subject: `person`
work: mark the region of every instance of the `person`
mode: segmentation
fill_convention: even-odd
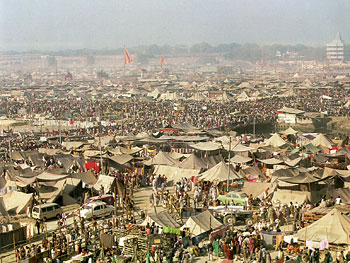
[[[40,224],[41,226],[40,221],[41,220],[37,219],[35,225],[37,229],[37,233],[39,236],[40,232]]]
[[[333,262],[333,259],[329,250],[327,249],[324,251],[326,252],[325,254],[324,261],[322,262],[326,263],[330,263]]]
[[[338,258],[338,262],[340,263],[344,263],[345,262],[344,259],[345,261],[343,251],[340,251]]]
[[[207,246],[208,258],[211,262],[213,259],[213,247],[211,243],[210,242]]]
[[[341,198],[339,195],[336,199],[336,200],[335,204],[338,205],[342,204],[341,203]]]

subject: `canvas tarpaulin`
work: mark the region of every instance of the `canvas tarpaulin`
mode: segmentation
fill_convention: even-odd
[[[119,154],[121,155],[117,155],[109,157],[109,159],[121,165],[123,165],[131,161],[132,159],[133,161],[133,157],[131,155],[125,154]]]
[[[207,210],[202,213],[195,216],[190,217],[186,222],[181,228],[181,230],[188,228],[190,233],[194,236],[197,236],[210,230],[214,230],[219,228],[224,225],[218,221],[218,220]]]
[[[241,176],[233,169],[232,164],[230,167],[222,161],[218,164],[200,175],[200,179],[207,181],[216,181],[214,180],[220,181],[224,181],[228,179],[233,180],[241,179]]]
[[[163,211],[161,212],[156,214],[154,213],[149,213],[144,221],[141,225],[146,226],[147,224],[152,225],[152,223],[155,223],[156,226],[174,228],[178,229],[180,226],[173,218],[169,213],[168,211]]]
[[[256,198],[260,196],[266,191],[267,191],[267,195],[268,195],[273,192],[276,186],[275,184],[271,183],[267,183],[249,182],[244,182],[243,189],[242,187],[242,192],[246,193],[248,195],[252,194],[253,198]]]
[[[157,165],[153,173],[157,175],[164,175],[167,177],[168,181],[175,181],[179,180],[184,177],[186,178],[190,178],[194,176],[198,176],[200,170],[190,169],[185,169],[171,166]]]
[[[217,150],[222,149],[222,146],[220,144],[213,142],[199,142],[199,143],[191,145],[189,146],[197,150],[206,151],[213,151]]]
[[[208,166],[206,162],[204,161],[199,157],[194,154],[191,154],[190,156],[183,161],[181,162],[177,165],[179,168],[190,169],[196,169],[200,170],[203,169],[207,169]]]
[[[283,163],[283,161],[275,158],[271,158],[269,159],[265,159],[263,160],[259,159],[257,160],[265,164],[270,165],[275,165]]]
[[[178,161],[170,157],[168,154],[161,151],[156,155],[156,156],[151,159],[144,162],[144,164],[149,166],[154,165],[167,165],[172,166],[177,164],[178,162]]]
[[[304,203],[308,198],[307,199],[307,194],[308,193],[299,191],[283,190],[276,190],[273,195],[272,202],[276,202],[278,201],[282,204],[290,204],[290,202],[294,202],[293,203],[297,202],[299,205]]]
[[[299,238],[301,240],[310,240],[316,242],[320,242],[326,238],[330,244],[342,245],[340,244],[349,244],[350,224],[350,217],[343,215],[338,209],[333,209],[328,213],[320,219],[308,226],[299,230],[294,236]]]
[[[18,214],[25,213],[27,206],[31,203],[33,198],[32,194],[26,194],[21,192],[15,191],[13,191],[2,196],[6,209],[10,214],[15,213],[13,214]]]
[[[103,175],[99,175],[99,177],[97,181],[93,186],[95,190],[99,191],[101,188],[102,185],[103,187],[105,192],[107,192],[111,190],[114,185],[115,181],[116,178],[114,177]]]
[[[341,188],[337,189],[334,189],[327,192],[327,196],[329,197],[333,197],[334,200],[339,197],[341,198],[342,203],[348,204],[349,202],[350,204],[350,188]]]
[[[81,179],[85,184],[90,185],[94,185],[97,181],[97,179],[91,171],[87,171],[89,172],[75,173],[71,174],[71,176],[72,178]]]
[[[319,182],[324,180],[323,178],[319,178],[315,177],[312,175],[308,173],[302,173],[298,175],[298,176],[286,178],[281,178],[278,180],[285,182],[293,184],[310,184]]]

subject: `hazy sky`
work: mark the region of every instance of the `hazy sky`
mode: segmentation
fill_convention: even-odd
[[[236,42],[241,43],[252,42],[260,44],[283,43],[300,43],[312,45],[324,45],[335,37],[337,31],[340,31],[344,39],[350,41],[350,0],[190,0],[0,0],[0,50],[26,50],[30,49],[51,50],[70,48],[117,48],[125,46],[135,46],[145,44],[184,44],[188,45],[200,42],[206,42],[213,44]]]

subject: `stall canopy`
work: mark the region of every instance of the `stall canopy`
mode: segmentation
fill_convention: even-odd
[[[200,178],[203,180],[208,181],[216,181],[214,180],[220,181],[224,181],[228,179],[228,175],[230,180],[234,180],[241,179],[240,175],[234,170],[232,166],[229,167],[229,166],[222,161],[218,164],[205,172],[201,174]]]
[[[180,226],[172,217],[169,213],[168,211],[163,211],[156,214],[154,213],[149,213],[146,218],[141,225],[146,226],[147,224],[152,225],[152,223],[155,223],[156,226],[174,228],[180,228]]]
[[[110,160],[121,165],[123,165],[131,161],[134,158],[131,155],[127,154],[119,154],[121,155],[117,155],[109,157]]]
[[[316,242],[320,242],[326,238],[330,244],[340,245],[349,243],[350,225],[350,217],[343,215],[340,211],[335,208],[327,214],[320,219],[308,226],[299,230],[294,236],[298,237],[301,240],[310,240]]]
[[[208,231],[217,229],[222,226],[222,223],[221,223],[207,210],[202,213],[195,216],[190,217],[186,222],[181,228],[181,230],[188,229],[189,229],[189,231],[193,236],[197,236],[204,233]]]

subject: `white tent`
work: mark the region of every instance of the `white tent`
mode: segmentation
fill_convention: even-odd
[[[174,159],[167,154],[162,151],[161,150],[158,154],[151,159],[144,162],[144,164],[145,164],[149,166],[154,165],[166,165],[173,166],[178,163],[178,161]]]
[[[181,230],[188,229],[192,236],[197,236],[210,230],[214,230],[219,228],[223,225],[207,210],[202,213],[198,215],[190,217],[182,227],[180,228]]]
[[[165,227],[176,228],[180,228],[180,226],[172,217],[169,213],[168,211],[163,211],[161,212],[156,214],[154,213],[149,213],[146,218],[141,225],[144,226],[148,225],[146,224],[152,225],[152,223],[155,223],[156,226]]]
[[[220,181],[224,181],[228,179],[228,176],[230,176],[229,178],[230,180],[234,180],[241,179],[241,178],[238,174],[233,168],[231,165],[229,169],[229,166],[222,161],[215,166],[205,172],[201,174],[200,178],[207,181],[213,181],[217,180]],[[229,171],[230,169],[230,173]]]
[[[315,242],[319,242],[327,238],[328,242],[332,244],[349,244],[350,238],[349,240],[350,228],[350,217],[343,215],[338,209],[334,209],[320,219],[308,226],[299,230],[294,236],[298,237],[301,240],[310,240]]]
[[[275,147],[273,148],[278,148],[286,144],[286,142],[276,133],[274,133],[270,138],[265,141],[265,145],[268,146]]]
[[[107,192],[114,189],[110,189],[112,188],[115,182],[115,177],[103,175],[99,175],[99,177],[97,181],[93,186],[95,190],[99,191],[101,188],[102,185],[104,189],[104,192]]]
[[[311,141],[311,143],[315,146],[322,146],[328,148],[333,146],[334,144],[334,142],[333,142],[324,135],[321,132],[316,138]]]

